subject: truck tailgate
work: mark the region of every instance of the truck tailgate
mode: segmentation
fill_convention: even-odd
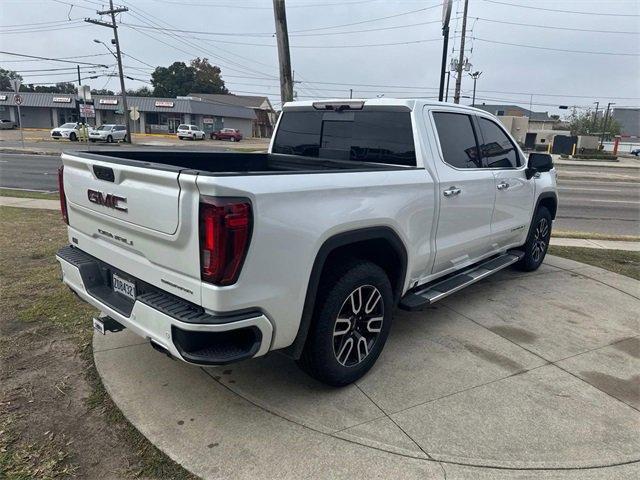
[[[65,154],[63,157],[65,181],[70,185],[66,192],[67,201],[72,204],[94,212],[100,215],[115,218],[124,222],[167,234],[174,234],[178,226],[180,186],[178,180],[179,171],[170,171],[127,165],[88,160]]]
[[[64,153],[62,157],[64,168],[64,187],[68,211],[70,244],[133,277],[153,285],[195,303],[200,303],[200,266],[197,222],[199,197],[195,173],[182,173],[180,168],[161,168],[145,162],[110,162],[86,153]]]

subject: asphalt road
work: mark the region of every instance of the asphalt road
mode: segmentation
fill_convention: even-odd
[[[621,168],[568,167],[562,166],[558,180],[560,204],[554,228],[561,231],[589,232],[613,235],[640,235],[640,170]],[[57,169],[61,159],[57,156],[11,154],[0,154],[0,187],[48,191],[57,191]]]

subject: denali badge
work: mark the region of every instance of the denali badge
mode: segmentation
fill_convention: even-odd
[[[127,199],[124,197],[117,196],[113,194],[105,194],[105,193],[89,189],[88,192],[88,198],[90,202],[105,206],[106,207],[115,209],[126,213],[129,209],[125,206],[120,205],[120,203],[127,204]]]

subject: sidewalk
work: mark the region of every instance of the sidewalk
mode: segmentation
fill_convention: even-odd
[[[613,250],[640,251],[640,242],[630,241],[595,240],[576,238],[572,238],[552,237],[550,244],[554,246],[580,247]],[[58,200],[51,200],[24,198],[7,197],[0,197],[0,206],[8,206],[22,208],[57,210],[61,207]]]

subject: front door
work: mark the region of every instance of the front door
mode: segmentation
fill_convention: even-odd
[[[529,221],[531,217],[534,193],[534,179],[528,180],[525,175],[526,162],[517,148],[515,143],[498,123],[491,119],[480,116],[478,120],[481,142],[480,148],[484,166],[492,170],[495,178],[495,206],[492,218],[492,229],[493,241],[500,248],[507,248],[524,243],[527,234]]]
[[[492,171],[483,167],[479,153],[476,128],[471,115],[436,110],[432,113],[439,143],[439,157],[435,162],[439,183],[440,207],[436,238],[436,256],[432,273],[443,273],[461,268],[477,261],[482,257],[493,250],[491,239],[491,223],[495,197],[494,176]]]

